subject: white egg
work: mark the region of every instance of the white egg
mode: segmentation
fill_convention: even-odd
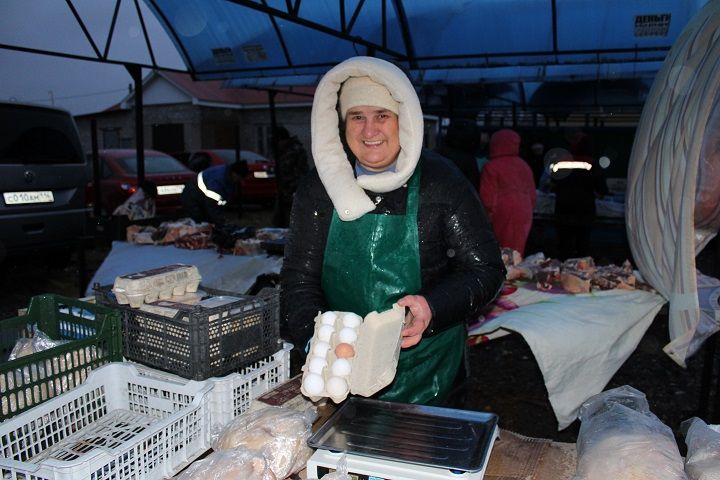
[[[303,381],[303,387],[306,393],[311,396],[318,395],[322,393],[325,386],[323,379],[320,375],[313,373],[308,373],[305,377]]]
[[[318,330],[317,336],[319,340],[327,342],[329,342],[333,333],[334,333],[334,327],[331,325],[321,325]]]
[[[312,353],[320,357],[325,358],[329,349],[330,349],[330,345],[328,342],[324,341],[318,341],[314,344],[313,348]]]
[[[341,397],[345,395],[348,391],[348,385],[345,379],[337,376],[333,376],[328,379],[327,384],[327,391],[330,397]]]
[[[332,375],[342,377],[349,375],[351,371],[351,365],[350,361],[344,358],[338,358],[332,363],[331,369]]]
[[[345,327],[356,328],[362,323],[362,317],[354,313],[348,313],[343,316],[342,322]]]
[[[353,344],[357,339],[357,335],[356,331],[352,328],[348,327],[343,327],[338,334],[338,338],[339,342]]]
[[[325,325],[334,325],[337,317],[336,313],[332,311],[326,311],[328,312],[324,312],[321,316],[321,323]]]
[[[327,359],[317,356],[313,356],[308,363],[308,369],[310,373],[318,374],[322,374],[323,369],[328,365]]]

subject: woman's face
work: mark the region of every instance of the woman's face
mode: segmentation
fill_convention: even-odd
[[[382,171],[395,162],[400,150],[398,115],[386,109],[370,106],[351,107],[347,112],[345,126],[345,133],[347,144],[362,166],[371,171]]]

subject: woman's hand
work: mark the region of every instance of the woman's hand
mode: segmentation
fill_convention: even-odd
[[[425,297],[418,295],[408,295],[398,300],[397,305],[409,308],[409,312],[406,316],[401,334],[402,339],[401,348],[407,348],[413,346],[420,342],[423,333],[427,328],[430,323],[432,317],[432,313]]]

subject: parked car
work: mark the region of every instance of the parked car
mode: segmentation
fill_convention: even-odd
[[[277,187],[275,175],[275,162],[255,152],[240,149],[240,160],[246,162],[248,166],[248,173],[240,182],[241,201],[245,203],[258,203],[267,205],[273,203],[276,197]],[[235,163],[236,159],[236,149],[205,149],[194,151],[176,153],[172,155],[184,163],[195,172],[201,171],[210,166]]]
[[[105,149],[98,152],[100,173],[100,183],[99,187],[101,208],[105,214],[110,214],[138,189],[137,174],[137,158],[135,149]],[[152,182],[157,186],[156,215],[161,216],[165,215],[170,216],[178,214],[182,206],[180,197],[186,183],[195,177],[195,173],[173,157],[165,153],[153,150],[145,150],[145,179]],[[89,197],[95,198],[94,192]]]
[[[57,260],[56,251],[63,251],[69,259],[69,252],[86,232],[88,213],[85,202],[86,164],[77,128],[73,118],[69,112],[61,109],[9,102],[0,102],[0,229],[0,262],[6,254],[42,252],[52,253]]]

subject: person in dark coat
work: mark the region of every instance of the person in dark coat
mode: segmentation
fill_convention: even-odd
[[[225,224],[225,211],[229,202],[238,195],[239,183],[242,177],[249,171],[246,162],[241,161],[228,165],[221,165],[210,167],[202,171],[185,185],[181,197],[183,214],[198,222],[207,222],[218,226]]]
[[[299,180],[309,171],[307,152],[297,137],[290,134],[285,127],[278,126],[274,131],[276,146],[275,158],[277,173],[278,196],[274,212],[274,218],[273,222],[276,227],[287,227],[292,206],[293,199]]]
[[[570,160],[575,164],[575,168],[561,169],[551,175],[552,179],[552,189],[556,194],[555,216],[559,241],[560,255],[565,258],[573,258],[591,255],[591,232],[596,214],[596,198],[601,198],[608,193],[608,189],[605,178],[598,165],[593,158],[591,138],[582,132],[574,132],[569,135],[569,146]]]
[[[322,311],[348,311],[363,316],[372,311],[386,311],[395,303],[410,310],[401,334],[401,352],[394,381],[378,395],[383,400],[429,404],[444,400],[461,368],[467,337],[466,320],[475,315],[498,294],[506,276],[500,250],[476,190],[447,159],[423,148],[423,115],[417,95],[407,76],[392,63],[369,57],[355,57],[338,64],[325,75],[316,89],[312,113],[312,149],[315,168],[303,179],[295,195],[281,275],[281,322],[287,322],[294,343],[303,349],[313,335],[314,317]]]
[[[536,141],[531,144],[528,152],[524,157],[533,172],[534,181],[536,186],[539,186],[542,175],[545,168],[544,162],[545,158],[545,147],[543,143],[539,141]]]

